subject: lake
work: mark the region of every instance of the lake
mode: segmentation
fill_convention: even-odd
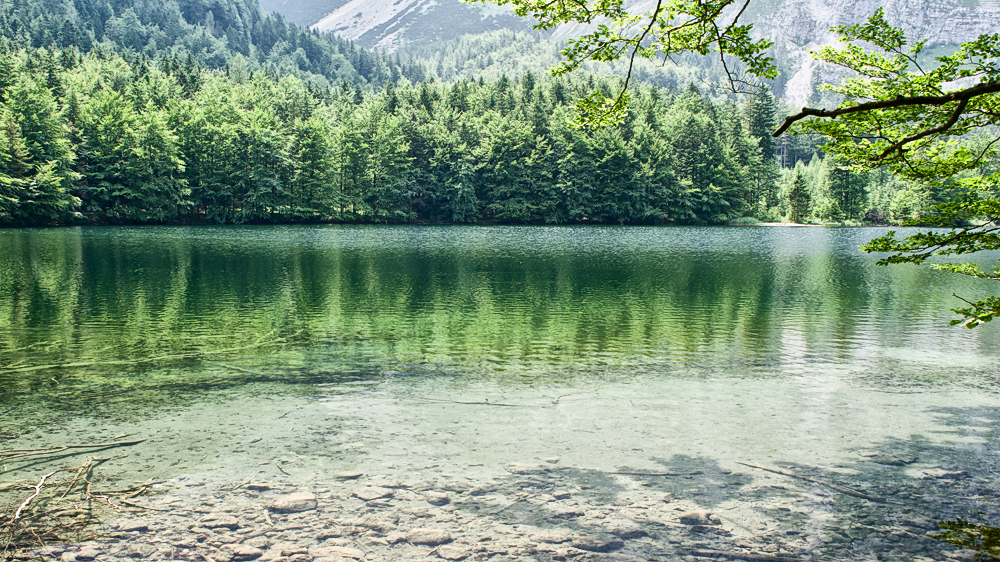
[[[974,330],[949,326],[958,295],[972,300],[991,294],[993,284],[914,266],[879,267],[857,248],[884,229],[780,227],[567,227],[249,226],[245,227],[135,227],[0,230],[0,448],[24,449],[143,439],[143,443],[104,449],[94,483],[149,482],[142,509],[119,505],[123,515],[142,516],[146,530],[124,530],[112,520],[82,546],[51,545],[38,553],[59,557],[92,548],[109,559],[134,557],[137,543],[154,548],[137,556],[163,560],[322,559],[616,560],[731,559],[758,560],[941,559],[956,549],[924,535],[943,519],[998,524],[999,333],[990,323]],[[17,507],[47,471],[78,466],[97,453],[85,448],[54,456],[32,456],[6,461],[0,474],[0,505]],[[316,497],[316,505],[292,513],[273,506],[296,490]],[[449,535],[437,542],[419,538],[428,530]],[[223,514],[239,523],[212,527]],[[237,543],[260,552],[240,555]]]

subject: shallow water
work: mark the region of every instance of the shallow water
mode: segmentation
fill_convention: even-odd
[[[528,532],[505,531],[510,544],[499,550],[480,547],[483,534],[518,526],[610,535],[622,519],[640,525],[644,534],[626,539],[615,556],[669,560],[703,551],[751,552],[820,559],[945,557],[953,548],[925,537],[927,518],[997,522],[998,335],[993,325],[971,330],[948,326],[954,292],[971,299],[987,295],[991,285],[919,267],[880,268],[857,248],[879,229],[775,228],[314,227],[146,228],[0,230],[0,434],[7,449],[93,442],[124,434],[150,439],[105,465],[107,480],[168,480],[162,489],[177,510],[230,502],[241,518],[281,490],[320,490],[321,512],[410,513],[427,490],[453,495],[438,525],[449,527],[470,558],[564,559],[590,555],[584,550],[549,551]],[[376,559],[436,556],[432,549],[358,534],[347,539]],[[81,463],[73,457],[6,465],[0,482],[31,481],[48,470]],[[397,484],[394,503],[357,501],[357,490],[388,479]],[[709,509],[722,520],[719,526],[685,526],[676,516],[695,509]],[[244,498],[232,490],[245,481],[268,483],[272,488]],[[520,501],[527,473],[540,492]],[[404,516],[395,527],[426,526],[426,519]],[[190,549],[162,555],[166,559],[201,558]],[[780,470],[813,479],[809,482],[746,465]],[[337,480],[345,472],[364,474],[357,480]],[[653,477],[620,472],[676,473]]]

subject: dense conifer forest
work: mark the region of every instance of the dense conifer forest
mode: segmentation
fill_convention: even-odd
[[[0,7],[0,224],[16,225],[203,222],[451,222],[661,224],[745,222],[757,220],[899,221],[911,218],[938,196],[879,174],[861,176],[823,158],[815,138],[785,138],[777,145],[770,135],[781,109],[769,93],[737,99],[711,98],[695,86],[678,84],[676,71],[662,88],[664,74],[635,87],[632,110],[618,127],[595,130],[574,126],[574,102],[597,87],[612,92],[619,79],[580,73],[564,79],[531,73],[472,78],[466,61],[488,62],[474,52],[519,37],[502,35],[464,43],[447,59],[449,71],[432,52],[415,57],[385,56],[261,13],[254,0],[169,2],[76,0],[53,2],[17,0]]]

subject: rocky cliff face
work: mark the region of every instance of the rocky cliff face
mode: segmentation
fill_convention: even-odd
[[[754,0],[748,14],[760,32],[778,41],[803,48],[833,41],[830,27],[862,21],[880,7],[884,8],[890,22],[903,27],[915,37],[928,40],[931,44],[950,45],[987,33],[1000,31],[1000,0]],[[425,41],[432,38],[424,34],[431,29],[445,35],[469,33],[500,27],[526,27],[530,22],[514,17],[508,10],[489,5],[461,3],[457,0],[276,0],[262,0],[262,6],[302,19],[305,13],[316,14],[321,6],[339,6],[312,23],[320,30],[332,30],[367,44],[401,45],[411,41]],[[644,0],[634,4],[634,9],[641,11],[651,8],[656,2]]]
[[[927,53],[939,54],[950,47],[987,33],[997,33],[1000,29],[1000,0],[755,0],[751,17],[759,34],[774,40],[779,64],[784,69],[783,94],[786,99],[798,103],[805,103],[815,90],[815,83],[836,80],[836,71],[816,64],[809,55],[809,50],[837,43],[836,35],[830,31],[831,27],[862,22],[880,7],[884,9],[888,22],[904,29],[911,40],[928,40]]]
[[[407,46],[423,45],[455,38],[465,34],[472,34],[501,29],[521,30],[530,28],[533,21],[516,17],[508,9],[489,4],[469,4],[454,0],[351,0],[316,22],[312,27],[324,31],[331,31],[366,46],[383,48],[391,52]]]
[[[830,70],[817,65],[808,54],[808,50],[835,43],[837,37],[829,31],[832,26],[862,22],[879,7],[885,8],[888,21],[904,28],[912,39],[927,39],[932,50],[941,51],[982,34],[1000,32],[1000,0],[753,0],[745,18],[755,23],[756,32],[775,41],[775,55],[785,74],[777,86],[790,101],[805,102],[814,91],[814,86],[819,80],[831,79]],[[312,25],[318,29],[331,31],[370,47],[381,47],[391,52],[408,46],[424,45],[470,33],[477,33],[497,29],[528,29],[533,21],[514,17],[508,9],[489,4],[468,4],[455,0],[262,0],[262,5],[301,19],[303,6],[310,6],[314,15],[319,5],[339,5]],[[629,9],[635,13],[653,8],[656,0],[636,0]],[[571,36],[584,30],[578,26],[558,29],[553,33],[555,37]]]
[[[880,7],[884,9],[889,22],[905,29],[911,36],[929,40],[930,44],[950,45],[962,42],[984,33],[996,33],[1000,24],[1000,1],[996,0],[758,0],[754,6],[753,17],[761,31],[778,40],[783,40],[801,47],[832,42],[834,36],[828,31],[832,26],[857,23],[864,20]]]

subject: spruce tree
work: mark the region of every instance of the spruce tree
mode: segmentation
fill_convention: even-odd
[[[788,200],[789,210],[788,221],[795,223],[803,223],[809,216],[811,201],[809,190],[806,179],[802,173],[802,167],[801,164],[795,168],[791,186],[788,193]]]

